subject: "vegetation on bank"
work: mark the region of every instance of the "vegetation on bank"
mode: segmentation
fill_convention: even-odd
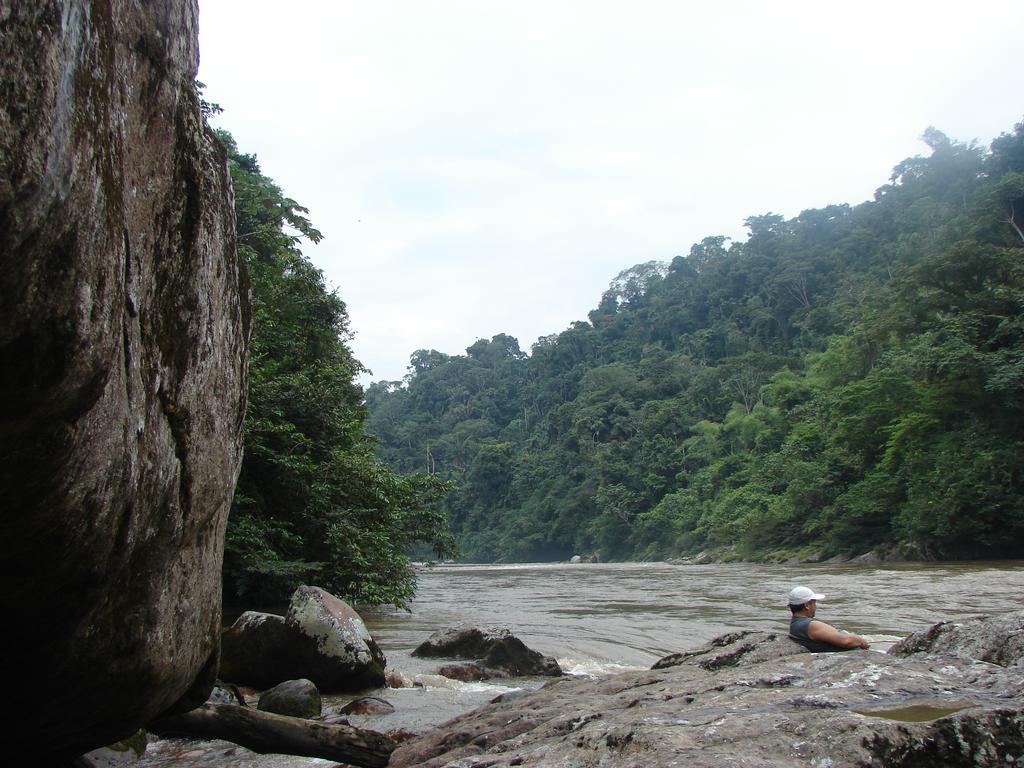
[[[449,487],[440,476],[423,473],[397,474],[375,456],[373,440],[366,430],[362,388],[354,381],[362,368],[345,342],[349,339],[347,307],[298,248],[303,238],[317,243],[322,237],[305,216],[305,210],[261,172],[255,156],[241,153],[229,133],[217,132],[228,151],[236,207],[238,252],[250,275],[254,319],[249,372],[249,397],[245,425],[245,455],[228,523],[224,568],[225,595],[250,601],[285,599],[299,583],[315,584],[341,596],[366,603],[404,605],[414,593],[415,579],[406,553],[415,545],[428,546],[440,557],[453,552],[453,540],[436,502]]]
[[[933,128],[924,134],[931,156],[907,158],[869,202],[807,210],[791,220],[771,213],[747,219],[747,241],[709,236],[669,263],[644,263],[620,273],[586,321],[539,340],[527,356],[508,334],[479,340],[458,356],[422,349],[413,354],[405,381],[374,383],[366,392],[370,431],[379,436],[378,454],[397,472],[419,472],[457,484],[443,504],[466,558],[479,561],[557,559],[592,551],[608,559],[657,559],[722,547],[751,560],[770,552],[805,550],[827,556],[895,546],[924,558],[1024,557],[1024,122],[985,148],[951,140]]]

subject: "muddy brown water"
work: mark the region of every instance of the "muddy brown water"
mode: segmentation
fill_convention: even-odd
[[[841,628],[867,636],[875,650],[883,651],[899,638],[940,621],[1024,608],[1024,561],[1009,562],[858,565],[765,565],[743,564],[678,565],[658,563],[586,564],[450,565],[419,569],[419,590],[410,612],[381,608],[359,610],[387,657],[389,669],[417,687],[372,690],[365,693],[387,699],[397,708],[393,715],[350,718],[353,725],[384,731],[396,728],[426,728],[480,705],[511,689],[538,687],[544,680],[527,678],[493,683],[457,683],[432,674],[439,662],[411,657],[412,649],[438,629],[465,623],[508,627],[531,647],[556,658],[564,670],[574,674],[605,674],[648,667],[659,658],[737,629],[784,631],[789,624],[785,596],[793,586],[804,584],[827,596],[818,606],[818,617]],[[162,741],[152,742],[139,768],[206,766],[252,766],[256,768],[333,765],[331,761],[255,754],[223,742]],[[326,697],[325,707],[342,705],[353,697]]]

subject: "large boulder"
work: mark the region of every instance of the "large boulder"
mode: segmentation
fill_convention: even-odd
[[[205,124],[193,84],[198,62],[196,2],[17,0],[0,10],[0,403],[0,561],[6,661],[34,678],[4,720],[8,750],[71,756],[126,737],[159,713],[191,707],[207,698],[217,666],[224,531],[241,457],[250,319],[246,283],[236,254],[233,200],[224,149]]]
[[[244,613],[223,635],[219,677],[225,681],[266,688],[290,679],[305,678],[311,680],[322,692],[329,693],[360,690],[385,685],[384,670],[386,659],[359,616],[349,605],[318,587],[303,586],[294,591],[286,616],[252,612]]]
[[[506,628],[488,628],[464,625],[437,631],[412,652],[413,656],[476,660],[472,666],[462,665],[462,670],[470,669],[469,679],[481,679],[489,677],[526,676],[559,676],[563,673],[555,659],[531,649]],[[464,671],[450,675],[461,679]]]

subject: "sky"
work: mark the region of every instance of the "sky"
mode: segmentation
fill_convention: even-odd
[[[585,319],[619,271],[649,260],[668,261],[708,235],[745,239],[744,218],[770,212],[792,217],[806,209],[869,200],[901,159],[929,152],[919,137],[931,125],[958,141],[986,144],[1024,118],[1024,67],[1019,66],[1024,3],[988,0],[967,3],[863,0],[858,3],[745,1],[435,0],[318,1],[200,0],[200,73],[207,97],[225,110],[211,122],[232,132],[241,151],[257,155],[263,172],[306,208],[325,240],[302,249],[348,305],[356,357],[370,370],[360,381],[400,380],[417,348],[460,354],[477,339],[508,332],[526,352],[537,339]]]

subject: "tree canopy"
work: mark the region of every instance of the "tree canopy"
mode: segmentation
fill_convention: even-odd
[[[594,551],[606,558],[665,558],[717,546],[742,557],[851,554],[885,546],[926,558],[1021,557],[1024,549],[1024,128],[1023,122],[985,148],[952,140],[931,127],[923,137],[932,152],[902,161],[869,202],[807,210],[792,219],[770,213],[747,218],[748,237],[743,243],[711,235],[665,264],[645,263],[619,273],[586,321],[538,340],[527,357],[505,333],[473,343],[462,356],[417,350],[404,382],[375,382],[365,394],[380,456],[397,472],[423,471],[457,484],[443,504],[467,558],[475,560],[545,560]]]

